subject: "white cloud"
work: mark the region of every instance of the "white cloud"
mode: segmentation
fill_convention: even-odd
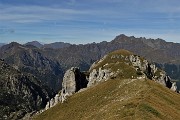
[[[21,5],[17,6],[4,4],[5,5],[0,4],[0,26],[8,26],[17,30],[17,37],[24,35],[24,39],[26,36],[30,37],[34,35],[37,36],[47,36],[50,40],[53,36],[57,38],[63,38],[60,36],[65,36],[64,38],[71,37],[76,39],[83,39],[87,38],[87,35],[92,36],[87,39],[104,40],[111,40],[115,36],[121,33],[132,35],[142,36],[157,37],[167,38],[168,35],[177,39],[178,39],[179,25],[178,21],[180,17],[180,2],[176,0],[168,1],[170,0],[150,0],[146,1],[140,0],[82,0],[68,0],[63,2],[63,5],[48,5],[44,6],[30,5]],[[178,31],[174,34],[167,34],[167,29],[174,29]],[[2,29],[1,34],[5,33]],[[15,36],[10,36],[13,38]],[[21,26],[23,29],[22,31]]]
[[[0,21],[20,22],[24,23],[29,22],[39,22],[45,20],[56,20],[60,19],[61,20],[72,19],[72,16],[79,15],[84,15],[88,13],[85,11],[77,10],[73,9],[57,8],[48,7],[36,6],[3,6],[1,5],[0,17]]]

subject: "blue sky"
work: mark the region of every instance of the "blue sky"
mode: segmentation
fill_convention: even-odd
[[[180,0],[0,0],[0,43],[8,43],[14,41],[18,42],[23,43],[36,40],[45,43],[49,43],[56,42],[60,41],[73,43],[78,44],[82,43],[82,44],[94,42],[111,41],[116,36],[120,34],[125,34],[129,36],[141,37],[154,38],[161,38],[171,42],[176,42],[180,43]]]

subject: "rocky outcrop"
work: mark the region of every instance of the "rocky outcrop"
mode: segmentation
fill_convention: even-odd
[[[55,95],[55,97],[48,101],[44,110],[40,111],[43,112],[45,110],[46,110],[54,106],[61,101],[61,97],[60,97],[59,93]]]
[[[76,67],[72,67],[72,68],[68,70],[65,72],[62,84],[62,90],[57,94],[56,95],[56,96],[48,101],[46,105],[45,109],[44,109],[38,112],[40,113],[56,105],[57,103],[62,102],[62,103],[66,100],[67,96],[69,96],[79,91],[80,89],[88,87],[87,86],[88,80],[87,82],[86,75],[82,72],[80,72],[80,69]]]
[[[108,66],[110,64],[118,64],[118,63],[123,61],[124,63],[130,66],[133,66],[139,76],[136,79],[144,78],[147,78],[154,81],[159,83],[169,88],[174,91],[177,91],[177,87],[175,83],[172,82],[170,77],[166,74],[166,72],[157,68],[155,64],[149,63],[146,59],[139,57],[141,56],[134,55],[131,53],[126,54],[128,55],[117,54],[113,54],[109,56],[107,55],[98,61],[94,63],[93,64],[90,69],[90,71],[88,87],[98,83],[101,81],[105,81],[116,76],[120,70],[118,69],[117,71],[113,71],[109,68],[105,67]],[[108,59],[110,59],[109,62],[111,63],[107,63],[103,61],[108,61]],[[118,62],[112,63],[112,61],[116,61]],[[134,79],[134,76],[131,77]],[[118,67],[117,65],[116,67]]]
[[[172,85],[171,90],[179,93],[179,90],[178,92],[176,82],[173,82]]]
[[[106,81],[107,79],[111,79],[110,78],[113,74],[113,72],[109,71],[111,70],[99,68],[98,70],[94,69],[92,71],[89,76],[89,81],[87,86],[89,87],[98,83],[102,81]]]
[[[76,67],[72,67],[71,69],[67,70],[64,76],[62,85],[61,96],[61,101],[63,102],[66,98],[66,97],[71,95],[83,88],[86,88],[87,86],[87,82],[85,74],[84,75],[81,71],[80,73],[80,69]]]
[[[131,62],[134,67],[136,67],[136,71],[140,70],[141,71],[145,74],[146,74],[147,78],[148,78],[157,82],[173,90],[173,91],[177,91],[177,87],[175,83],[171,82],[171,78],[166,74],[166,72],[159,69],[153,64],[148,62],[148,61],[144,59],[144,60],[139,57],[140,56],[130,55],[129,57]]]

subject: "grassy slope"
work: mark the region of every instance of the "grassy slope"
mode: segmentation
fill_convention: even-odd
[[[122,119],[126,120],[131,119],[157,119],[176,120],[180,119],[180,105],[179,103],[180,99],[180,95],[158,84],[153,81],[147,80],[137,80],[123,79],[125,80],[117,79],[109,80],[86,90],[82,92],[74,94],[73,96],[69,97],[65,103],[61,103],[37,116],[35,116],[34,120],[94,120],[99,120],[103,119],[107,120]]]

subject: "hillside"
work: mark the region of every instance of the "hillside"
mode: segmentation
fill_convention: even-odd
[[[180,103],[179,105],[180,95],[172,90],[173,84],[170,79],[163,70],[156,68],[156,66],[150,63],[145,59],[130,52],[126,50],[117,50],[106,55],[101,59],[95,62],[87,73],[85,73],[88,78],[87,88],[82,87],[80,91],[78,86],[84,85],[84,77],[80,77],[82,73],[79,72],[77,68],[72,68],[66,72],[63,81],[63,88],[60,93],[61,96],[60,99],[62,102],[40,114],[34,117],[35,120],[60,120],[64,119],[71,120],[77,120],[81,119],[83,120],[90,119],[88,120],[110,119],[114,120],[115,119],[165,119],[169,120],[180,119]]]
[[[55,95],[54,94],[51,89],[50,89],[42,83],[35,77],[33,75],[24,73],[14,68],[6,63],[2,60],[0,60],[0,118],[3,119],[19,119],[21,118],[28,113],[29,113],[40,110],[40,109],[44,108],[49,99],[53,97]]]
[[[102,83],[85,91],[75,94],[67,99],[64,103],[60,103],[39,115],[34,118],[36,120],[76,120],[92,120],[92,119],[96,120],[103,119],[107,120],[122,119],[126,120],[129,119],[162,119],[171,120],[180,119],[180,105],[179,103],[180,99],[180,95],[152,81],[142,79],[142,80],[118,79],[113,79]]]

